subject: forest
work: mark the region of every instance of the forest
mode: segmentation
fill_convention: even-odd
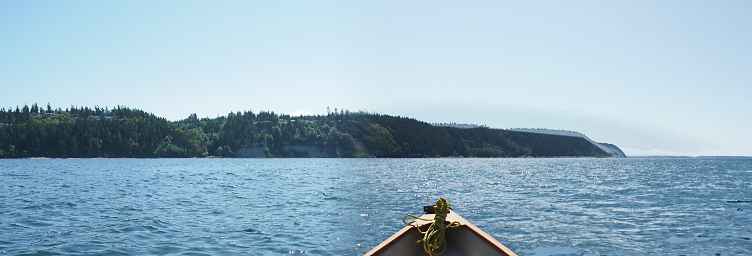
[[[0,109],[0,158],[49,157],[63,158],[124,157],[142,158],[163,157],[553,157],[574,156],[607,157],[611,155],[584,139],[575,137],[541,134],[490,128],[484,126],[469,128],[448,127],[416,120],[412,118],[363,112],[336,111],[323,115],[294,116],[266,111],[231,112],[224,116],[213,118],[199,118],[195,113],[182,120],[172,121],[141,110],[120,106],[112,108],[71,106],[65,109],[35,105]]]

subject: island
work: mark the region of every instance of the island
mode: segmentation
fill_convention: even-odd
[[[596,142],[579,133],[544,129],[498,129],[474,125],[434,124],[406,117],[374,113],[337,110],[321,115],[300,115],[296,116],[265,111],[232,112],[215,118],[199,118],[195,113],[182,120],[172,121],[141,110],[122,106],[112,108],[72,106],[64,109],[33,105],[0,110],[0,158],[51,157],[67,158],[120,157],[146,158],[155,157],[415,157],[625,157],[624,153],[615,145]]]

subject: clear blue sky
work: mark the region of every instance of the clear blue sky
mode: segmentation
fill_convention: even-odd
[[[752,53],[752,1],[300,1],[176,2],[128,1],[3,1],[0,6],[0,105],[39,104],[104,106],[123,105],[137,107],[171,119],[180,119],[191,113],[212,117],[236,110],[270,110],[289,113],[323,113],[327,106],[411,116],[426,121],[483,123],[496,128],[541,127],[582,131],[597,140],[618,144],[629,154],[752,155]]]

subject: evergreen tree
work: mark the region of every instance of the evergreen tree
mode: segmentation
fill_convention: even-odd
[[[479,157],[552,156],[608,156],[600,148],[581,138],[549,135],[493,129],[482,127],[465,129],[436,126],[409,118],[343,110],[336,108],[325,116],[298,116],[282,115],[267,111],[255,113],[251,111],[231,112],[227,116],[214,118],[200,118],[195,114],[189,115],[186,119],[172,122],[141,110],[120,106],[111,109],[97,106],[93,108],[72,106],[65,110],[47,105],[44,114],[37,104],[12,109],[0,109],[0,157],[131,157],[278,156],[317,156],[340,157],[382,156],[399,157],[470,156]]]

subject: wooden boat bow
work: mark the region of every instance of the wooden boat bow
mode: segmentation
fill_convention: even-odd
[[[448,256],[459,255],[487,255],[518,256],[513,251],[505,246],[489,234],[479,228],[453,211],[450,211],[446,218],[449,223],[456,222],[461,223],[459,227],[447,230],[447,248],[444,254]],[[430,225],[433,221],[426,221],[434,219],[434,214],[425,214],[397,232],[366,253],[365,256],[404,256],[409,255],[424,256],[423,248],[417,244],[419,234],[415,227],[422,227],[426,225]]]

